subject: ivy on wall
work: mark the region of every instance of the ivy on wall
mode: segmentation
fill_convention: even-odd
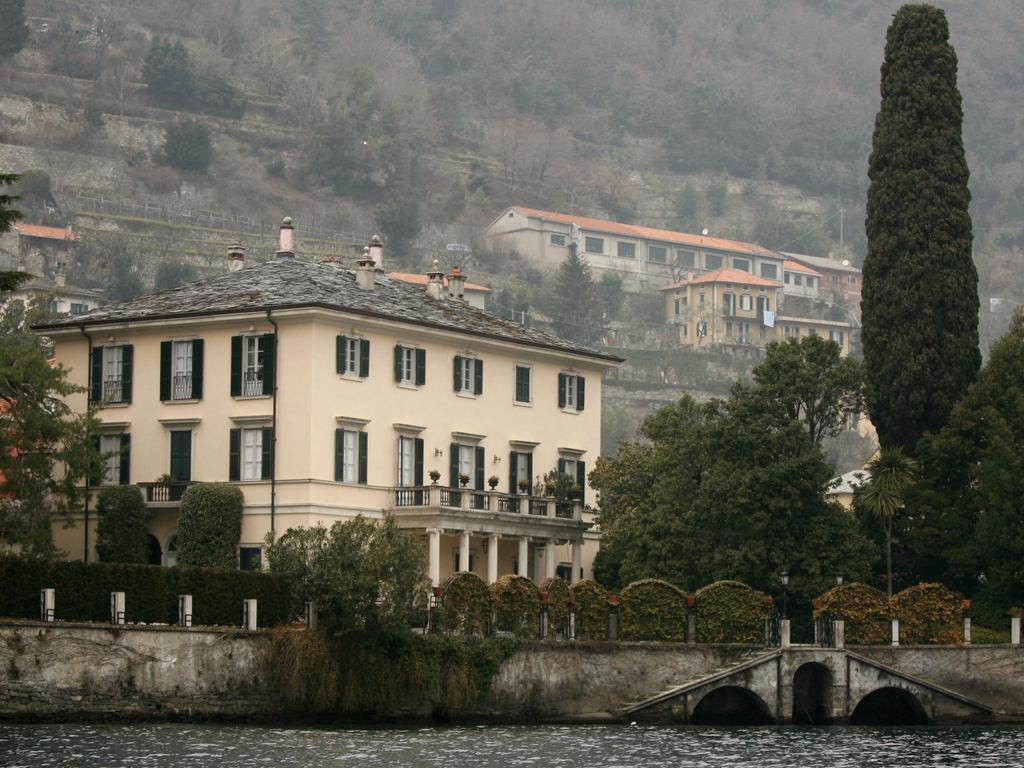
[[[687,597],[681,590],[668,582],[655,579],[646,579],[631,583],[621,592],[619,614],[619,636],[621,640],[685,641],[687,630]]]
[[[763,640],[766,609],[766,595],[740,582],[724,580],[706,586],[696,591],[696,640],[703,643],[757,643]]]
[[[583,580],[573,583],[570,589],[574,599],[576,637],[581,640],[605,640],[607,636],[608,615],[609,611],[608,595],[605,589],[593,580]]]
[[[446,632],[465,634],[481,635],[485,633],[491,618],[492,608],[491,596],[486,583],[478,576],[471,572],[462,572],[452,575],[445,583],[443,589],[443,625]]]
[[[841,615],[845,622],[845,639],[847,643],[861,645],[882,645],[889,644],[891,640],[891,623],[892,611],[887,596],[880,590],[859,582],[854,582],[831,589],[815,601],[814,618],[818,619],[822,614]]]
[[[541,595],[546,604],[547,611],[549,632],[558,632],[569,617],[573,607],[573,596],[568,586],[564,580],[557,576],[544,580],[540,586]]]
[[[901,644],[955,644],[962,641],[962,621],[964,613],[962,596],[938,583],[924,583],[905,589],[892,598],[892,607],[895,617],[900,620]]]
[[[528,578],[516,575],[506,575],[501,577],[489,587],[496,612],[498,629],[510,632],[517,638],[535,638],[539,636],[539,615],[541,604],[540,592],[535,584]]]

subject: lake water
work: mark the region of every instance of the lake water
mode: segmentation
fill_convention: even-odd
[[[1024,727],[976,728],[972,727],[896,729],[843,727],[823,728],[702,728],[657,726],[503,726],[364,729],[315,729],[165,724],[155,725],[0,725],[0,766],[15,768],[58,766],[65,768],[193,768],[212,765],[218,768],[374,766],[514,767],[561,768],[689,768],[717,766],[745,766],[751,768],[893,768],[960,766],[975,768],[1013,768],[1024,765]]]

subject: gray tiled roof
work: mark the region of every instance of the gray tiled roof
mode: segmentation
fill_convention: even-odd
[[[292,258],[278,258],[236,271],[108,305],[74,317],[35,327],[42,330],[129,321],[139,321],[299,307],[320,307],[379,317],[473,335],[495,338],[613,361],[619,358],[563,339],[545,331],[521,326],[460,301],[440,301],[430,298],[424,288],[376,273],[374,290],[363,290],[357,287],[354,271],[333,265],[307,262]]]

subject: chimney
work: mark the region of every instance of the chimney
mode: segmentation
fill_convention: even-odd
[[[371,240],[368,250],[369,258],[374,262],[374,268],[378,271],[383,271],[383,248],[379,235],[374,235]]]
[[[465,277],[462,275],[460,266],[454,266],[451,273],[448,278],[449,283],[448,288],[449,297],[455,300],[464,301]]]
[[[444,275],[440,267],[439,261],[435,259],[432,270],[427,273],[428,281],[426,289],[428,296],[436,300],[442,301],[446,299],[446,295],[444,281]]]
[[[364,248],[363,256],[358,260],[355,272],[356,282],[358,287],[363,290],[373,290],[375,286],[375,263],[370,254],[371,250],[370,246]]]
[[[279,248],[276,254],[278,258],[294,258],[295,254],[294,247],[294,229],[292,219],[286,216],[282,221],[280,228],[279,241]]]
[[[244,267],[245,248],[237,241],[228,248],[228,266],[229,272],[234,272],[240,270]]]

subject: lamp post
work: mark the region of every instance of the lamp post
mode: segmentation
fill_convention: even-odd
[[[780,573],[780,578],[783,590],[782,609],[782,619],[788,619],[787,608],[787,595],[789,579],[789,572],[785,570]]]
[[[837,610],[840,619],[842,619],[841,600],[841,590],[837,590]],[[835,576],[836,587],[839,588],[843,585],[843,575],[837,573]]]

